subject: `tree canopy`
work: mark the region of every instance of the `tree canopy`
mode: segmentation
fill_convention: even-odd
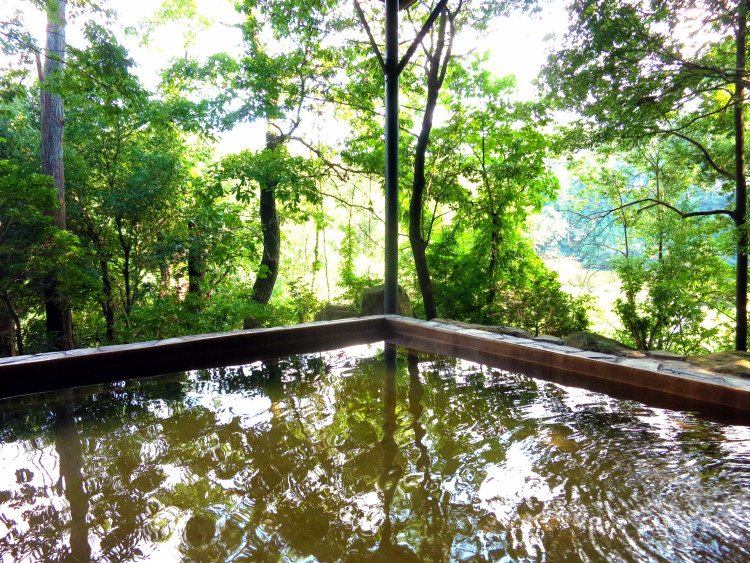
[[[356,312],[361,291],[382,281],[384,234],[383,5],[379,3],[257,1],[233,3],[236,19],[223,27],[239,41],[225,52],[201,41],[202,33],[214,23],[191,1],[167,1],[139,27],[121,30],[103,5],[76,4],[69,24],[82,38],[56,55],[33,38],[20,15],[0,22],[0,38],[7,62],[0,71],[0,155],[4,186],[0,254],[5,262],[0,321],[4,355],[53,348],[70,311],[76,346],[84,346],[307,321],[330,304]],[[544,97],[520,100],[513,76],[497,76],[477,42],[501,18],[518,11],[532,12],[540,6],[532,2],[417,2],[401,13],[399,165],[401,193],[398,208],[400,280],[420,316],[522,326],[535,334],[566,334],[589,326],[592,299],[571,289],[545,262],[551,253],[564,254],[584,261],[596,252],[621,283],[619,299],[612,303],[613,334],[640,348],[663,347],[683,351],[726,346],[727,325],[736,322],[735,347],[743,348],[747,264],[744,195],[745,4],[600,0],[570,4],[571,27],[543,71]],[[146,45],[175,21],[187,29],[183,55],[169,62],[155,88],[144,87],[132,37]],[[61,151],[65,173],[57,182],[58,203],[48,197],[42,147],[51,138],[40,112],[51,95],[66,107]],[[576,119],[556,131],[558,109],[575,109]],[[228,150],[217,139],[243,131],[249,135]],[[35,63],[46,56],[59,66],[39,75]],[[701,273],[684,279],[674,271],[687,264]],[[729,268],[735,275],[734,299],[726,293]],[[52,14],[52,28],[65,20]]]

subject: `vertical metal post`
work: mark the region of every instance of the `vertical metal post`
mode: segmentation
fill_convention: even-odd
[[[398,149],[399,142],[398,61],[398,22],[399,0],[385,0],[385,39],[386,45],[385,68],[385,269],[384,314],[398,314],[397,288],[398,284],[398,198],[399,176]]]

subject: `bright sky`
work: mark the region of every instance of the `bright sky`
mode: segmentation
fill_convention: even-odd
[[[531,99],[535,97],[536,87],[532,84],[545,60],[550,43],[544,41],[550,35],[563,36],[567,19],[563,0],[551,0],[541,13],[534,16],[517,15],[497,21],[489,36],[482,39],[480,48],[488,48],[491,52],[491,65],[498,76],[516,74],[519,98]],[[197,53],[204,56],[217,52],[236,52],[240,41],[240,31],[230,26],[241,21],[230,0],[196,0],[198,12],[214,23],[210,28],[199,31],[192,46],[186,46],[184,22],[169,24],[155,33],[148,47],[140,46],[137,36],[119,36],[137,65],[137,72],[143,84],[153,90],[159,82],[159,71],[168,65],[170,59],[183,56],[188,49],[193,56]],[[117,24],[123,28],[130,26],[134,27],[153,14],[160,4],[157,0],[109,0],[107,5],[118,12]],[[40,45],[44,44],[46,17],[27,0],[8,0],[0,3],[0,21],[7,19],[16,10],[22,11],[27,26]],[[262,142],[264,127],[242,126],[223,136],[221,152],[228,152],[240,143],[247,146],[249,137]],[[66,29],[68,42],[76,46],[83,46],[82,27],[85,18],[71,18]],[[472,38],[464,37],[458,46],[462,50],[472,49]]]

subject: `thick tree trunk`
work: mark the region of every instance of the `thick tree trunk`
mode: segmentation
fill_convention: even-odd
[[[61,230],[66,230],[65,195],[65,183],[63,157],[64,110],[62,97],[43,88],[40,95],[41,141],[41,155],[42,173],[53,177],[53,185],[57,192],[59,208],[51,212],[55,225]],[[44,295],[46,318],[46,330],[48,337],[48,349],[53,350],[67,350],[73,348],[73,331],[71,310],[66,300],[60,293],[60,285],[56,275],[52,274],[45,281]],[[40,81],[44,83],[56,74],[62,72],[65,54],[65,0],[54,0],[48,4],[48,16],[46,45],[46,55]]]
[[[444,67],[450,55],[450,50],[443,61],[443,53],[446,42],[445,32],[447,19],[447,15],[444,11],[441,17],[438,32],[438,37],[434,53],[430,56],[427,85],[427,100],[421,129],[415,149],[414,166],[414,177],[409,212],[409,237],[415,264],[416,271],[425,310],[427,320],[438,317],[434,296],[434,292],[426,257],[427,242],[423,236],[422,223],[424,192],[426,184],[425,169],[426,151],[433,123],[433,119],[439,91],[444,77]]]
[[[278,183],[271,178],[260,184],[260,214],[263,239],[263,254],[258,273],[253,288],[252,298],[255,302],[265,305],[269,302],[277,279],[280,259],[280,226],[276,206],[276,196],[275,191]],[[283,142],[283,138],[274,131],[269,125],[266,135],[266,148],[273,151]],[[258,328],[255,318],[246,318],[244,322],[244,328]]]
[[[253,300],[261,304],[267,304],[270,300],[278,274],[280,254],[280,227],[276,207],[275,182],[270,182],[260,186],[260,213],[263,237],[263,254],[258,274],[253,287]]]
[[[748,243],[747,224],[747,188],[745,162],[745,135],[744,102],[745,91],[743,81],[745,79],[747,38],[747,18],[748,0],[741,0],[739,8],[736,42],[737,52],[736,58],[737,64],[737,78],[735,82],[735,106],[734,110],[735,144],[736,207],[734,214],[734,219],[738,232],[736,284],[736,335],[735,346],[736,350],[747,351],[747,304],[748,258],[747,247]]]

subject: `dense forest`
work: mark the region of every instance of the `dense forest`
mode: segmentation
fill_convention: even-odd
[[[377,1],[235,0],[236,22],[209,22],[193,0],[166,0],[136,26],[124,28],[106,0],[33,0],[0,23],[0,356],[165,338],[180,335],[308,322],[329,303],[358,311],[362,291],[383,282],[384,151],[383,4]],[[411,298],[416,316],[522,327],[534,334],[563,335],[589,327],[590,297],[566,293],[544,258],[564,255],[616,273],[621,288],[612,313],[619,321],[613,336],[639,349],[690,353],[747,347],[747,200],[745,155],[747,2],[672,0],[574,0],[568,4],[569,25],[551,45],[534,100],[518,96],[514,76],[493,76],[483,38],[499,18],[538,12],[545,1],[446,0],[411,3],[399,16],[403,50],[413,45],[400,76],[399,281]],[[162,69],[158,85],[145,87],[127,37],[148,47],[154,35],[171,26],[180,28],[185,51]],[[238,37],[235,49],[220,52],[200,41],[201,29],[220,24]],[[47,16],[46,37],[35,38],[26,20],[34,10]],[[233,132],[249,137],[226,152],[218,141]],[[81,41],[65,42],[69,30],[75,30]]]

